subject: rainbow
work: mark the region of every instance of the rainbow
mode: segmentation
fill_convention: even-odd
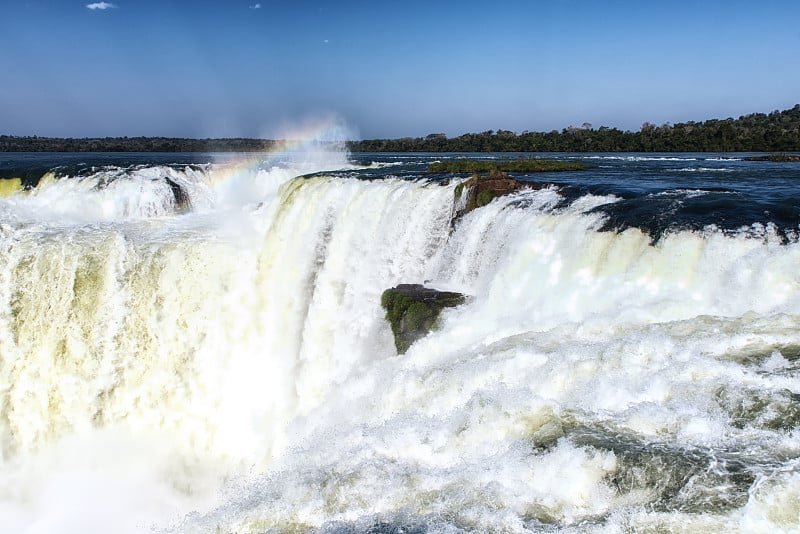
[[[328,120],[285,131],[281,136],[282,140],[276,140],[268,151],[255,153],[235,154],[235,160],[220,154],[216,162],[219,167],[215,169],[213,182],[217,185],[221,182],[226,182],[238,176],[262,170],[268,170],[287,160],[300,162],[312,160],[321,153],[331,153],[346,154],[344,143],[351,135],[351,131],[339,121],[332,121]]]

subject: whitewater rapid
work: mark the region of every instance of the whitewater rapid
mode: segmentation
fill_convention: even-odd
[[[768,227],[724,233],[714,228],[670,232],[655,243],[643,230],[605,231],[601,207],[621,200],[613,195],[585,194],[568,201],[556,185],[502,197],[451,224],[457,179],[449,183],[389,176],[365,181],[366,169],[343,159],[262,168],[148,166],[43,180],[36,189],[2,199],[0,237],[0,530],[6,532],[166,531],[181,532],[391,532],[400,531],[461,532],[792,531],[800,528],[800,331],[800,245],[782,239]],[[467,304],[445,311],[439,328],[398,357],[380,305],[380,293],[397,283],[421,283],[470,295]],[[190,207],[180,206],[167,177],[187,194]]]

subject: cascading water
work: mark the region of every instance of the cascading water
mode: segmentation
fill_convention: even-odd
[[[35,189],[2,199],[0,237],[0,531],[59,532],[168,530],[178,532],[324,532],[729,531],[789,531],[800,527],[800,389],[797,385],[800,349],[800,247],[769,225],[736,230],[676,228],[656,240],[643,228],[606,231],[604,209],[621,201],[613,191],[570,193],[562,185],[522,191],[471,212],[451,225],[456,184],[423,179],[416,163],[387,160],[359,167],[342,159],[277,165],[156,165],[94,170],[76,177],[44,179]],[[439,328],[398,357],[379,302],[382,291],[399,283],[422,283],[469,294],[468,303],[444,312]],[[653,161],[685,168],[697,159]],[[697,166],[730,165],[708,159]]]

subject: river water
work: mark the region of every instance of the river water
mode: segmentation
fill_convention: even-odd
[[[589,171],[514,176],[538,183],[452,221],[457,185],[469,176],[426,174],[428,163],[447,158],[517,158],[520,154],[348,154],[340,151],[297,150],[270,154],[0,154],[0,352],[0,532],[731,532],[787,532],[800,530],[800,194],[800,165],[745,161],[741,154],[557,154],[545,156],[590,163]],[[444,311],[439,328],[398,356],[379,301],[382,291],[399,283],[421,283],[470,295],[467,304]]]

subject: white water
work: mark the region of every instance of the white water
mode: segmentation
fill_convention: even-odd
[[[286,181],[313,168],[250,170],[216,183],[214,172],[168,171],[191,195],[193,213],[173,216],[171,191],[150,177],[165,170],[144,169],[99,191],[70,181],[50,185],[60,191],[13,197],[3,207],[0,249],[0,530],[10,532],[136,532],[156,527],[180,532],[367,529],[381,522],[447,532],[462,530],[516,532],[554,528],[579,531],[789,531],[800,528],[800,438],[797,393],[800,302],[799,245],[713,232],[672,234],[655,245],[637,230],[599,233],[600,216],[583,213],[615,198],[587,196],[557,211],[557,190],[532,191],[501,199],[464,217],[450,233],[453,187],[389,179],[371,182],[322,176]],[[378,301],[384,288],[423,281],[474,296],[468,304],[445,312],[441,327],[398,358]],[[744,488],[735,488],[726,465],[746,464]]]

